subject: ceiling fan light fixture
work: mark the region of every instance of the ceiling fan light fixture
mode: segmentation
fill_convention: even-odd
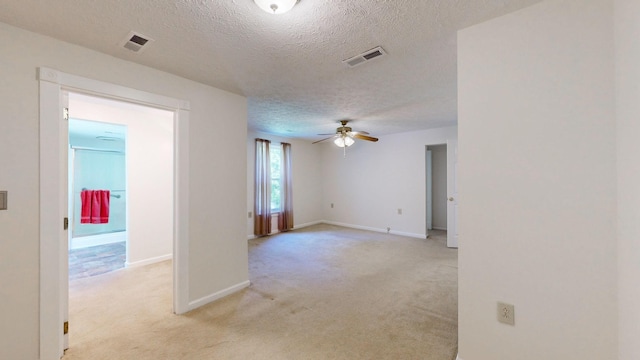
[[[271,14],[282,14],[287,12],[292,9],[299,0],[254,0],[255,4],[263,10]]]
[[[354,144],[356,142],[351,137],[342,135],[344,136],[339,137],[334,140],[334,144],[335,144],[339,147],[348,147]]]

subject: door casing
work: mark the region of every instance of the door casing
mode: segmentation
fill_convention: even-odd
[[[67,216],[67,156],[66,147],[68,147],[67,124],[63,118],[64,96],[65,91],[81,93],[164,109],[174,112],[174,172],[173,289],[173,311],[178,314],[188,311],[188,258],[189,240],[188,235],[189,205],[188,200],[189,164],[188,147],[190,102],[61,72],[50,68],[40,67],[38,73],[40,96],[39,102],[40,118],[40,234],[40,360],[58,360],[63,354],[64,348],[63,329],[64,317],[68,296],[63,290],[62,282],[68,281],[67,272],[63,250],[66,246],[67,232],[63,228],[63,219]]]

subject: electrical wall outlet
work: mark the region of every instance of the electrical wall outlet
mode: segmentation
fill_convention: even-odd
[[[389,233],[391,229],[390,227],[387,227],[387,233]]]
[[[498,302],[497,305],[497,320],[502,323],[510,325],[515,325],[514,309],[514,305]]]
[[[403,209],[399,208],[397,210],[398,215],[402,215],[402,210]]]
[[[250,210],[248,213],[248,218],[252,218],[252,213]]]
[[[334,208],[334,203],[331,203],[330,206],[332,208]]]

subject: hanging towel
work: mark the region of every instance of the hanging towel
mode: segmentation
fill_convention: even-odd
[[[91,224],[103,224],[108,223],[109,219],[109,214],[110,190],[94,190],[93,192],[91,212]]]
[[[110,195],[110,191],[108,190],[101,190],[100,193],[101,200],[100,207],[100,211],[99,222],[97,223],[104,224],[109,222],[109,215]]]
[[[94,190],[92,195],[91,206],[91,217],[90,222],[93,224],[99,224],[101,208],[101,203],[102,199],[101,192],[100,190]]]
[[[93,198],[93,190],[82,190],[80,195],[81,197],[81,224],[91,223],[92,206]]]

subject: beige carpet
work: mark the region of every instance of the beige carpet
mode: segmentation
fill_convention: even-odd
[[[424,240],[323,225],[250,241],[249,252],[251,287],[182,316],[171,315],[171,263],[166,262],[73,281],[70,285],[70,348],[63,359],[392,359],[417,359],[450,360],[455,358],[457,343],[457,251],[446,248],[444,238],[437,236]]]

